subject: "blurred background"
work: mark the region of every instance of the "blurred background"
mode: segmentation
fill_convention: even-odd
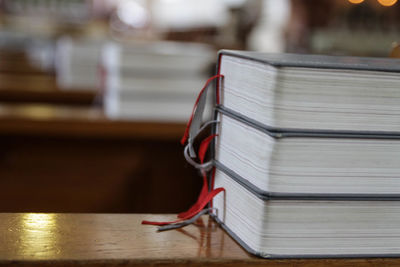
[[[0,212],[178,212],[188,208],[195,200],[201,186],[201,178],[192,167],[185,163],[179,141],[191,112],[197,94],[208,77],[214,74],[218,49],[240,49],[278,53],[282,52],[383,57],[399,57],[400,27],[400,4],[395,0],[153,0],[0,0]]]

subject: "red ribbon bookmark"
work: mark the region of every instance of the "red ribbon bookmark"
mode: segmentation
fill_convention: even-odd
[[[142,221],[142,224],[155,225],[161,226],[164,225],[172,224],[184,221],[193,217],[198,213],[203,210],[204,207],[219,193],[226,190],[223,188],[217,188],[208,193],[204,199],[198,204],[200,204],[197,209],[194,210],[190,213],[186,215],[186,217],[181,218],[177,220],[169,222],[164,222],[148,221],[146,220]]]
[[[189,133],[192,122],[197,106],[202,95],[206,90],[210,84],[214,79],[221,78],[224,76],[220,74],[218,74],[212,77],[207,80],[204,86],[201,90],[195,102],[190,118],[188,122],[183,136],[181,140],[181,145],[185,144],[189,136]]]
[[[223,188],[217,188],[209,192],[208,183],[206,173],[203,173],[203,185],[199,196],[195,204],[190,208],[186,211],[178,214],[178,220],[167,222],[146,221],[142,221],[142,224],[155,225],[161,226],[171,224],[182,222],[191,218],[195,216],[204,209],[205,206],[219,193],[226,190]],[[217,135],[215,134],[208,137],[201,142],[199,149],[199,156],[201,164],[204,164],[205,155],[209,146],[211,142]],[[215,172],[213,172],[214,177]]]
[[[203,181],[203,185],[199,196],[195,204],[186,211],[177,215],[178,219],[174,221],[166,222],[148,221],[146,220],[142,221],[142,224],[162,226],[175,224],[171,229],[177,228],[175,226],[180,227],[179,223],[186,221],[188,222],[180,224],[184,226],[190,223],[189,221],[192,217],[192,221],[195,217],[195,216],[202,212],[206,205],[219,193],[226,190],[223,188],[217,188],[209,191],[207,176],[206,172],[202,170]],[[194,116],[198,116],[196,113],[199,102],[203,95],[207,90],[209,86],[214,79],[221,78],[224,76],[220,74],[218,74],[208,79],[204,86],[201,90],[195,102],[190,118],[188,122],[183,136],[181,140],[181,145],[185,144],[190,135],[190,131]],[[217,135],[213,134],[201,142],[198,153],[201,164],[205,163],[204,162],[205,156],[209,146],[211,142]],[[212,182],[214,179],[215,171],[213,169],[212,178]],[[204,111],[202,107],[200,112]],[[204,102],[201,103],[204,105]]]

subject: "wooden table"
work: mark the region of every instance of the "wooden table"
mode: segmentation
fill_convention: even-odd
[[[194,224],[181,229],[157,233],[155,227],[139,224],[144,219],[170,220],[176,217],[171,215],[105,214],[74,214],[22,213],[18,214],[4,213],[0,216],[0,265],[15,266],[72,266],[76,265],[85,266],[290,266],[294,267],[311,266],[396,266],[400,265],[400,259],[310,259],[270,260],[260,259],[248,254],[207,216],[201,218]]]

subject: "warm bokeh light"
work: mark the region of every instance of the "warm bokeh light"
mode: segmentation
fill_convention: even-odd
[[[348,0],[350,3],[355,4],[359,4],[363,2],[365,0]]]
[[[398,0],[378,0],[379,3],[384,6],[390,6],[394,5],[397,1]]]

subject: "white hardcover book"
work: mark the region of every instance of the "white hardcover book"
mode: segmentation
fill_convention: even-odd
[[[219,71],[224,77],[220,85],[220,103],[223,107],[238,113],[246,117],[268,126],[285,130],[290,129],[315,130],[353,131],[377,131],[400,132],[400,60],[396,59],[344,57],[286,54],[265,54],[253,52],[233,51],[220,51]]]
[[[75,40],[65,37],[58,40],[56,47],[55,59],[56,73],[56,79],[59,87],[64,90],[98,90],[102,85],[102,72],[101,68],[102,64],[102,55],[105,53],[104,50],[113,49],[114,44],[110,42],[99,40]]]
[[[281,257],[286,258],[295,257],[299,258],[310,257],[396,257],[400,256],[400,201],[360,200],[304,200],[264,199],[238,183],[221,171],[217,170],[215,177],[215,187],[224,187],[226,191],[219,194],[213,199],[214,215],[219,223],[245,248],[250,252],[259,256],[267,258]]]
[[[384,195],[391,194],[400,196],[400,136],[382,139],[377,136],[347,138],[315,134],[311,136],[298,134],[285,136],[285,133],[274,134],[245,123],[226,113],[219,113],[218,119],[219,123],[215,130],[218,135],[215,145],[215,158],[217,165],[231,172],[266,194],[302,194],[311,195],[316,194],[343,195]]]
[[[104,102],[106,115],[113,118],[146,121],[178,122],[182,123],[186,122],[192,111],[197,92],[203,85],[207,72],[213,62],[215,52],[207,45],[191,43],[165,42],[138,42],[121,45],[117,52],[118,56],[109,56],[114,53],[105,53],[104,57],[105,73],[105,85]],[[113,61],[108,58],[118,58]],[[210,111],[206,116],[210,118]]]
[[[134,42],[125,44],[121,46],[121,56],[120,67],[124,75],[125,74],[131,74],[135,72],[146,73],[147,75],[152,73],[157,74],[161,73],[178,74],[182,77],[187,74],[192,74],[207,73],[207,72],[215,61],[216,51],[210,46],[205,44],[184,42],[158,41],[160,42]]]

